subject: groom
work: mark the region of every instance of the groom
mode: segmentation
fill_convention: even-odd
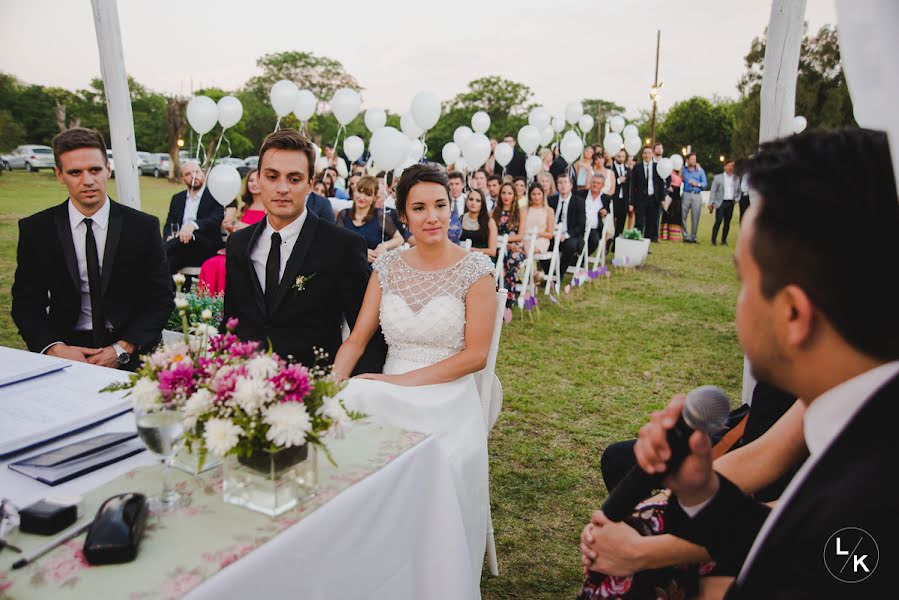
[[[310,190],[315,156],[312,143],[295,130],[284,129],[267,136],[259,152],[258,179],[267,218],[230,236],[227,248],[223,326],[231,317],[240,320],[235,332],[242,340],[256,340],[271,344],[273,351],[285,358],[289,356],[307,366],[314,364],[314,348],[325,350],[331,363],[341,343],[342,320],[353,326],[361,306],[370,275],[365,241],[361,236],[322,220],[305,207]],[[356,367],[359,372],[381,372],[386,352],[383,337],[377,334]]]

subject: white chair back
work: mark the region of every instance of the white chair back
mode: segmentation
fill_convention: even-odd
[[[557,295],[561,292],[561,283],[562,275],[560,271],[560,248],[562,233],[561,228],[561,224],[557,224],[555,228],[555,234],[553,247],[550,260],[549,272],[545,274],[546,276],[546,283],[544,291],[544,295],[549,295],[553,286]]]
[[[536,266],[536,259],[535,254],[537,237],[537,228],[535,227],[526,232],[524,239],[524,243],[527,248],[524,276],[522,282],[518,287],[520,293],[518,297],[518,305],[521,310],[524,306],[524,297],[525,293],[534,295],[534,274]]]
[[[497,286],[501,286],[503,281],[504,273],[504,260],[506,255],[508,244],[508,233],[498,237],[497,244],[497,250],[495,272],[495,280]]]
[[[493,334],[485,368],[478,372],[476,377],[485,425],[488,432],[492,429],[501,411],[502,405],[502,387],[495,374],[495,370],[505,310],[505,304],[508,297],[507,290],[501,288],[496,293],[496,308]]]
[[[471,250],[472,244],[472,240],[470,239],[466,239],[460,243],[460,245],[463,249],[467,250]]]

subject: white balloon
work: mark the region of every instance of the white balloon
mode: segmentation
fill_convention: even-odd
[[[410,111],[418,126],[425,131],[431,130],[438,121],[441,113],[441,108],[439,100],[433,93],[426,91],[422,91],[414,96],[411,105]]]
[[[240,192],[241,184],[241,178],[236,168],[228,165],[221,164],[214,166],[210,171],[206,183],[206,185],[213,197],[221,206],[226,206],[234,200]]]
[[[528,122],[531,125],[542,131],[550,125],[552,117],[546,109],[542,106],[538,106],[529,113]]]
[[[473,169],[477,169],[483,165],[489,157],[491,150],[489,139],[482,133],[472,133],[465,141],[462,147],[463,156],[467,165]]]
[[[412,160],[406,159],[408,160],[403,161],[399,166],[395,168],[393,172],[394,176],[394,179],[399,179],[402,175],[403,171],[414,164],[416,163]]]
[[[524,125],[519,131],[517,138],[519,144],[528,155],[532,155],[537,149],[540,143],[541,137],[541,133],[532,125]]]
[[[295,108],[298,91],[298,87],[293,81],[285,80],[280,80],[273,85],[270,91],[270,102],[276,114],[279,118],[287,115]]]
[[[469,168],[467,164],[464,159],[460,156],[454,163],[454,170],[461,172],[465,171]]]
[[[559,147],[561,155],[569,164],[573,164],[580,159],[584,148],[584,143],[574,131],[568,131],[563,137]]]
[[[327,169],[330,164],[327,157],[322,156],[318,158],[315,162],[315,169],[316,173],[320,173]]]
[[[796,134],[800,133],[806,129],[807,125],[807,119],[803,116],[795,116],[793,120],[793,133]]]
[[[424,145],[420,139],[414,139],[409,141],[409,148],[408,159],[413,161],[416,163],[420,161],[424,153]]]
[[[610,128],[612,132],[618,133],[622,133],[622,131],[625,127],[625,120],[621,115],[616,115],[610,119]]]
[[[525,167],[526,173],[529,179],[534,177],[538,173],[542,167],[542,160],[537,156],[531,156],[526,160]]]
[[[448,166],[456,162],[461,155],[461,149],[455,142],[449,142],[442,147],[442,157],[445,165]]]
[[[232,127],[240,121],[243,111],[242,103],[236,97],[228,95],[221,98],[217,103],[218,119],[219,124],[225,129]]]
[[[206,96],[194,96],[188,103],[186,110],[187,121],[198,134],[202,135],[208,132],[214,127],[218,120],[218,108],[215,102],[210,98]]]
[[[614,155],[622,148],[624,141],[619,133],[609,132],[603,140],[603,147],[609,154]]]
[[[566,105],[565,112],[565,119],[569,125],[575,125],[584,113],[582,102],[576,101],[571,101]]]
[[[345,139],[343,145],[344,154],[345,154],[350,162],[355,162],[361,157],[364,151],[364,141],[358,136],[350,136]]]
[[[351,122],[359,113],[361,109],[361,98],[358,92],[349,88],[340,88],[335,92],[331,102],[331,108],[334,115],[340,124],[345,126]]]
[[[639,137],[633,136],[626,138],[624,142],[624,146],[626,153],[630,156],[636,156],[640,151],[642,147],[642,142]]]
[[[680,171],[684,165],[684,161],[683,157],[679,154],[674,153],[670,157],[673,166],[673,170]]]
[[[673,167],[672,160],[669,158],[663,158],[658,161],[656,165],[656,169],[658,174],[662,179],[666,179],[672,173]]]
[[[489,129],[491,122],[489,115],[483,111],[478,111],[471,117],[471,126],[475,133],[483,134]]]
[[[464,142],[473,132],[468,126],[463,125],[456,128],[453,135],[453,141],[461,148]]]
[[[419,126],[410,112],[406,112],[401,117],[401,123],[400,123],[402,132],[410,139],[415,139],[420,137],[425,131]]]
[[[546,147],[550,145],[553,140],[555,136],[555,132],[552,126],[546,126],[541,132],[541,136],[540,145]]]
[[[578,127],[581,131],[585,133],[591,130],[595,123],[594,118],[590,115],[584,114],[586,115],[582,115],[578,121]]]
[[[497,163],[501,166],[505,168],[509,163],[513,157],[514,150],[513,150],[512,146],[505,142],[501,142],[494,148],[494,155]]]
[[[315,113],[317,106],[317,100],[314,94],[309,89],[303,89],[298,91],[295,104],[293,110],[294,115],[302,122],[307,122]]]
[[[378,108],[370,108],[365,111],[364,119],[365,125],[372,134],[377,130],[385,126],[387,121],[387,115],[385,110]]]
[[[625,126],[621,132],[620,132],[624,139],[631,137],[635,137],[639,138],[639,132],[637,127],[632,124],[628,124],[630,125]]]
[[[374,163],[374,159],[370,157],[365,166],[366,171],[367,175],[376,176],[379,171],[378,171],[377,167]]]
[[[375,164],[379,170],[389,171],[394,169],[405,161],[408,155],[408,138],[402,133],[393,127],[385,126],[374,132],[369,144],[369,149]]]
[[[346,178],[349,174],[346,162],[342,158],[338,157],[336,163],[336,167],[339,177]],[[338,185],[343,185],[341,181]]]
[[[565,122],[564,118],[558,116],[554,116],[551,121],[551,125],[553,129],[556,133],[560,133],[565,127]]]

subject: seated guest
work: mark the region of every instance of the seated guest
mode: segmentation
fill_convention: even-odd
[[[401,246],[404,242],[403,236],[396,227],[392,218],[388,218],[385,212],[381,209],[376,208],[375,203],[378,193],[378,181],[374,177],[364,176],[357,183],[353,202],[353,206],[340,212],[337,218],[338,225],[360,235],[365,239],[368,250],[368,262],[373,263],[382,253]]]
[[[547,202],[554,212],[554,222],[561,227],[562,235],[559,251],[560,257],[560,273],[564,276],[569,266],[573,266],[583,248],[586,219],[584,198],[572,193],[572,181],[570,176],[566,171],[556,178],[556,183],[559,193],[548,198]],[[547,263],[544,267],[544,272],[548,272],[549,266],[548,261],[543,261]],[[550,248],[554,243],[553,239]]]
[[[544,188],[540,184],[535,183],[530,186],[528,195],[529,199],[529,207],[525,219],[525,228],[526,232],[536,231],[535,253],[540,254],[546,253],[554,236],[554,229],[553,212],[546,204]]]
[[[467,211],[462,217],[462,231],[460,237],[460,242],[471,241],[471,250],[484,253],[491,257],[496,257],[497,226],[495,222],[490,218],[486,205],[484,192],[478,189],[471,189],[465,202]]]
[[[331,198],[331,197],[343,200],[348,200],[349,196],[347,192],[339,187],[337,184],[339,177],[338,170],[334,167],[328,167],[322,173],[327,191],[326,198]]]
[[[526,212],[528,202],[527,199],[527,178],[519,176],[512,180],[516,193],[516,200],[519,204],[519,208]]]
[[[164,230],[167,236],[166,245],[170,273],[174,274],[185,267],[199,267],[207,259],[215,254],[219,248],[223,247],[221,229],[224,213],[224,208],[205,187],[205,175],[196,161],[186,161],[181,168],[181,178],[187,189],[172,196]]]
[[[558,192],[555,186],[555,182],[552,174],[547,171],[538,174],[537,181],[543,189],[545,197],[548,197]]]
[[[242,205],[239,209],[229,207],[225,212],[223,227],[229,234],[256,223],[265,218],[265,208],[261,200],[260,189],[258,183],[258,171],[255,169],[249,172],[243,183],[243,188],[241,196]],[[216,294],[223,293],[225,288],[225,249],[223,248],[214,256],[206,260],[201,267],[199,278],[199,288],[209,294]]]
[[[585,200],[585,207],[587,226],[589,230],[587,243],[588,247],[588,253],[592,254],[598,247],[603,231],[603,220],[608,214],[612,199],[602,192],[605,182],[605,174],[601,171],[596,171],[589,178],[589,188]]]
[[[57,180],[66,186],[69,196],[65,202],[19,221],[17,263],[12,290],[12,317],[29,350],[71,360],[113,368],[136,370],[140,363],[138,354],[150,352],[160,339],[162,330],[174,306],[170,275],[157,218],[112,201],[107,195],[107,183],[110,173],[105,142],[95,130],[72,128],[61,133],[52,140]]]
[[[508,235],[508,242],[503,263],[503,286],[508,292],[507,306],[512,307],[518,300],[517,275],[519,267],[524,261],[525,257],[522,245],[524,234],[523,224],[526,218],[526,211],[520,211],[515,188],[512,183],[503,183],[499,192],[499,199],[493,212],[492,218],[496,225],[498,235]]]
[[[739,565],[739,573],[727,598],[841,598],[847,595],[847,585],[832,574],[854,557],[854,575],[860,575],[859,559],[867,554],[869,576],[853,584],[849,596],[867,598],[880,597],[893,586],[891,569],[870,569],[875,540],[884,548],[899,534],[899,515],[895,508],[899,484],[894,476],[895,426],[899,417],[899,313],[895,309],[894,279],[883,275],[883,266],[899,263],[899,248],[893,239],[899,224],[899,202],[886,133],[859,128],[834,131],[811,131],[766,143],[744,165],[753,197],[737,242],[736,265],[742,284],[736,310],[737,332],[755,376],[793,393],[807,405],[802,428],[810,455],[772,509],[745,495],[726,475],[713,469],[709,438],[697,430],[689,439],[691,455],[663,482],[673,493],[668,521],[671,533],[705,547],[714,560]],[[650,473],[663,473],[670,450],[665,435],[681,413],[684,398],[678,397],[641,429],[634,453],[641,468]],[[846,210],[847,205],[867,226],[866,251],[879,260],[861,260],[846,249],[838,236],[826,235],[833,215]],[[867,544],[856,556],[847,536],[840,551],[833,536],[848,526],[857,529],[852,544]],[[849,200],[843,191],[854,190]]]

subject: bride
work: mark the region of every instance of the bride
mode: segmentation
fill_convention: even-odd
[[[485,367],[493,330],[496,307],[494,266],[485,254],[469,252],[453,244],[447,236],[450,219],[448,178],[441,170],[420,163],[405,169],[398,183],[395,208],[417,242],[411,250],[382,254],[376,262],[355,327],[336,355],[332,372],[341,379],[347,378],[380,324],[389,348],[383,374],[365,374],[352,379],[341,394],[347,407],[367,413],[377,422],[435,435],[450,460],[470,551],[474,581],[479,581],[485,551],[488,510],[488,472],[486,434],[474,373]]]

